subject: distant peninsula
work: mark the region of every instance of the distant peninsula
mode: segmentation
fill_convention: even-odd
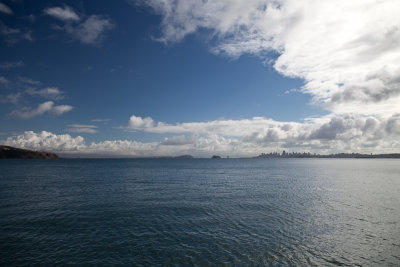
[[[23,149],[7,146],[0,145],[0,159],[57,159],[58,157],[56,154],[48,152],[41,152]]]
[[[400,153],[382,154],[370,154],[350,153],[342,153],[323,155],[313,153],[309,153],[304,152],[302,153],[294,152],[288,153],[284,151],[281,153],[276,152],[268,153],[263,153],[258,156],[257,156],[253,158],[400,158]]]

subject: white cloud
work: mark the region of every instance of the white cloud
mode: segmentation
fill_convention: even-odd
[[[73,109],[73,107],[69,105],[56,105],[54,101],[62,99],[64,98],[64,92],[57,87],[48,87],[40,89],[33,87],[41,84],[41,82],[33,80],[29,78],[19,77],[16,81],[10,81],[6,80],[6,83],[3,83],[7,88],[12,89],[17,92],[6,95],[0,95],[0,104],[5,104],[10,103],[17,106],[17,109],[7,115],[26,119],[42,115],[46,113],[57,116],[61,115]],[[54,100],[52,101],[47,101],[40,104],[35,108],[22,106],[23,103],[29,103],[31,99],[32,101],[34,96],[47,99]],[[8,68],[8,65],[12,65],[10,62],[4,65]],[[1,77],[0,75],[0,83],[2,83]]]
[[[382,149],[393,151],[400,149],[400,113],[387,116],[365,116],[357,114],[337,115],[328,115],[317,118],[309,118],[302,122],[282,122],[260,117],[256,117],[252,119],[230,120],[218,120],[206,122],[191,122],[172,124],[168,124],[161,122],[155,122],[149,117],[145,119],[135,116],[131,117],[125,129],[137,131],[138,130],[153,133],[164,134],[168,133],[177,134],[189,134],[191,137],[181,135],[165,139],[162,145],[182,146],[195,143],[200,140],[195,136],[216,136],[235,140],[241,144],[256,144],[262,148],[287,148],[311,151],[336,152],[350,151],[367,152],[386,152]],[[241,147],[237,146],[236,153],[243,153]],[[254,153],[259,149],[253,148]]]
[[[59,106],[54,106],[50,111],[50,113],[52,113],[58,116],[58,115],[62,115],[62,114],[70,111],[74,108],[72,106],[68,105],[57,105]]]
[[[55,115],[60,115],[69,111],[73,109],[73,107],[68,105],[61,105],[55,106],[53,101],[48,101],[38,105],[38,107],[34,109],[24,108],[20,110],[15,110],[9,114],[12,116],[16,116],[23,119],[27,119],[47,113]]]
[[[68,128],[67,130],[68,132],[79,133],[92,133],[90,134],[98,133],[98,131],[96,130],[98,127],[94,125],[85,125],[77,124],[73,124],[68,126],[72,128]]]
[[[0,12],[2,12],[6,14],[12,15],[13,13],[13,11],[6,5],[2,3],[0,3]]]
[[[128,129],[133,130],[140,130],[149,128],[153,127],[154,122],[153,121],[150,117],[143,118],[136,116],[132,115],[129,120],[127,127]]]
[[[169,133],[232,137],[243,143],[257,143],[263,147],[271,147],[315,150],[328,152],[343,151],[394,151],[399,149],[400,79],[400,7],[397,1],[387,0],[369,0],[358,2],[342,0],[332,1],[307,0],[303,1],[291,0],[223,0],[207,1],[185,0],[133,0],[133,3],[150,6],[161,18],[161,35],[155,39],[165,43],[181,42],[185,37],[198,31],[208,32],[212,53],[225,55],[232,58],[237,58],[244,54],[252,54],[258,56],[262,61],[272,65],[277,72],[285,76],[304,79],[304,86],[299,90],[287,90],[286,94],[298,91],[312,96],[312,103],[330,111],[328,115],[317,118],[306,118],[303,123],[293,122],[280,122],[264,118],[257,118],[241,120],[221,120],[205,122],[193,122],[170,124],[155,122],[149,117],[147,126],[136,127],[130,121],[125,128],[155,133]],[[165,140],[169,142],[184,143],[188,140],[181,136],[175,140]],[[140,118],[133,116],[135,120],[140,122]]]
[[[68,134],[58,135],[48,132],[41,132],[37,133],[30,131],[6,138],[2,143],[17,147],[39,150],[45,150],[68,155],[107,156],[132,156],[136,157],[151,156],[173,156],[189,154],[199,157],[209,157],[214,154],[233,157],[248,156],[254,156],[264,152],[268,152],[285,150],[301,152],[308,151],[319,153],[355,152],[368,153],[396,153],[400,147],[399,139],[391,139],[387,137],[400,135],[400,115],[379,122],[373,118],[347,118],[343,120],[339,118],[324,118],[324,122],[318,120],[298,128],[292,125],[287,125],[269,128],[262,132],[254,133],[246,138],[230,138],[217,134],[210,134],[203,136],[193,135],[185,136],[181,135],[168,138],[161,142],[141,142],[130,140],[107,140],[99,142],[86,143],[84,138],[79,136],[74,138]]]
[[[80,20],[80,18],[78,14],[70,7],[65,5],[64,7],[56,7],[46,8],[44,11],[44,13],[57,19],[61,20],[65,22],[71,22],[71,21],[75,22]]]
[[[83,138],[79,136],[74,138],[67,134],[62,135],[58,135],[48,132],[44,131],[37,133],[31,131],[27,131],[20,135],[10,137],[3,142],[8,145],[23,148],[37,150],[60,151],[78,151],[83,148],[85,148],[85,143]]]
[[[66,24],[63,27],[57,26],[54,28],[66,31],[69,35],[78,40],[82,43],[87,44],[97,44],[101,43],[104,38],[107,31],[112,29],[114,26],[110,19],[105,16],[101,15],[91,15],[84,19],[85,15],[83,18],[79,17],[77,13],[70,7],[65,5],[64,7],[54,7],[45,9],[44,12],[49,15],[62,21]]]
[[[81,42],[85,44],[96,44],[102,41],[104,37],[105,32],[113,28],[114,26],[112,22],[108,19],[103,16],[97,15],[92,15],[87,18],[84,22],[75,27],[67,26],[66,28],[67,32],[73,36]]]
[[[67,155],[71,155],[114,156],[131,156],[135,157],[152,156],[170,156],[186,154],[209,157],[210,154],[220,154],[230,152],[232,156],[238,156],[237,149],[240,145],[241,149],[240,155],[247,155],[251,156],[254,151],[247,151],[249,146],[236,141],[217,136],[195,138],[196,142],[185,145],[180,144],[176,145],[171,144],[167,145],[157,142],[152,142],[146,143],[127,140],[108,140],[100,142],[94,142],[87,144],[83,137],[79,136],[74,138],[68,134],[58,135],[44,131],[36,133],[32,131],[27,131],[22,134],[9,137],[2,142],[3,144],[21,148],[50,151]]]
[[[313,103],[318,104],[336,114],[350,113],[383,115],[388,112],[392,114],[399,112],[400,94],[400,21],[400,6],[397,1],[385,0],[348,1],[346,0],[330,1],[308,0],[304,1],[290,0],[260,0],[238,1],[224,0],[208,1],[186,0],[151,0],[147,1],[134,1],[151,7],[162,16],[161,30],[162,34],[158,39],[165,42],[179,42],[187,35],[202,29],[208,30],[212,37],[212,52],[236,58],[245,53],[255,54],[265,61],[271,61],[268,52],[273,51],[279,54],[277,60],[272,60],[274,68],[284,76],[303,78],[305,82],[302,92],[313,96]]]
[[[45,98],[56,100],[58,100],[64,98],[63,93],[63,92],[56,87],[49,87],[38,90],[33,88],[28,88],[26,91],[27,94],[35,96],[39,96]]]

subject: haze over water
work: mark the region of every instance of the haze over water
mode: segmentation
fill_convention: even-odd
[[[49,161],[37,160],[0,160],[0,265],[58,265],[65,264],[134,265],[138,266],[163,265],[316,265],[320,266],[353,265],[373,265],[396,266],[400,265],[400,176],[400,161],[384,159],[278,159],[274,160],[252,159],[62,159]]]

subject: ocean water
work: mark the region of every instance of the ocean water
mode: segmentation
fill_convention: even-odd
[[[57,160],[0,160],[0,266],[29,265],[67,265],[71,264],[108,266],[115,265],[156,266],[323,266],[400,266],[400,160],[390,159],[61,159]]]

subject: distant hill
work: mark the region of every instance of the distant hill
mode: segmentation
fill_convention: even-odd
[[[0,159],[55,159],[59,157],[56,154],[48,152],[41,152],[23,149],[11,147],[12,146],[0,146]]]
[[[191,155],[180,155],[182,156],[177,156],[174,158],[191,158],[189,159],[195,158]]]

